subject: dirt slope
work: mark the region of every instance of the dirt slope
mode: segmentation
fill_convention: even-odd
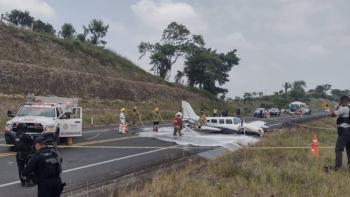
[[[128,60],[108,50],[90,46],[86,44],[70,40],[62,40],[46,35],[32,32],[0,24],[0,93],[11,94],[24,94],[31,93],[43,95],[74,96],[85,98],[115,99],[135,101],[149,101],[154,100],[166,102],[184,99],[196,101],[203,100],[207,100],[205,94],[192,92],[185,88],[171,84],[151,75],[138,67]]]

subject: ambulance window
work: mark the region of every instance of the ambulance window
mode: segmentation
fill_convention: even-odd
[[[81,118],[80,109],[81,108],[73,108],[72,111],[71,118],[74,119],[80,119]]]
[[[232,119],[226,119],[226,124],[233,124],[233,123]]]
[[[57,110],[58,118],[63,112],[64,111],[60,108],[55,109]]]
[[[225,123],[224,119],[219,119],[219,123],[221,124],[225,124]]]
[[[213,123],[217,123],[217,119],[212,119],[211,122]]]

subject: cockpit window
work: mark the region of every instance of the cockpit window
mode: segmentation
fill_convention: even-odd
[[[240,124],[241,123],[241,119],[239,118],[234,118],[234,124]]]
[[[55,108],[43,107],[33,107],[29,106],[31,107],[23,107],[18,111],[17,116],[38,116],[51,117],[55,117]]]

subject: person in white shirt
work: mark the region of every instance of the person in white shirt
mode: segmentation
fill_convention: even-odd
[[[348,166],[350,170],[350,113],[349,100],[350,100],[348,96],[344,96],[342,97],[341,98],[340,103],[336,110],[332,111],[332,115],[337,117],[337,128],[338,136],[335,149],[336,158],[335,161],[335,171],[339,170],[341,168],[342,164],[342,154],[344,150],[345,147],[348,159]]]
[[[119,122],[119,133],[123,133],[124,134],[126,133],[125,130],[126,117],[125,116],[125,108],[121,108],[119,118],[120,119]]]

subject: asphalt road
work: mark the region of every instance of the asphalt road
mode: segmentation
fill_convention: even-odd
[[[155,139],[138,137],[135,133],[142,131],[141,129],[131,128],[129,134],[125,135],[117,133],[115,128],[99,128],[97,129],[85,129],[83,132],[83,137],[74,143],[74,147],[68,147],[60,148],[60,152],[63,159],[63,173],[62,175],[63,181],[67,183],[67,190],[74,188],[86,186],[107,179],[123,175],[168,161],[172,161],[185,156],[205,151],[211,149],[207,147],[193,147],[181,146],[171,142],[162,141]],[[0,149],[0,196],[9,196],[13,197],[28,196],[36,196],[36,187],[28,188],[21,187],[18,180],[18,174],[14,153],[8,152],[6,147],[2,146]],[[291,117],[286,115],[277,118],[263,119],[272,128],[276,128],[280,127],[285,123],[291,121]],[[310,116],[305,116],[305,119],[317,117],[323,115],[322,113],[315,113]],[[5,144],[4,140],[0,137],[0,144]],[[246,118],[247,123],[255,118]],[[303,119],[292,121],[296,122],[304,120]]]

